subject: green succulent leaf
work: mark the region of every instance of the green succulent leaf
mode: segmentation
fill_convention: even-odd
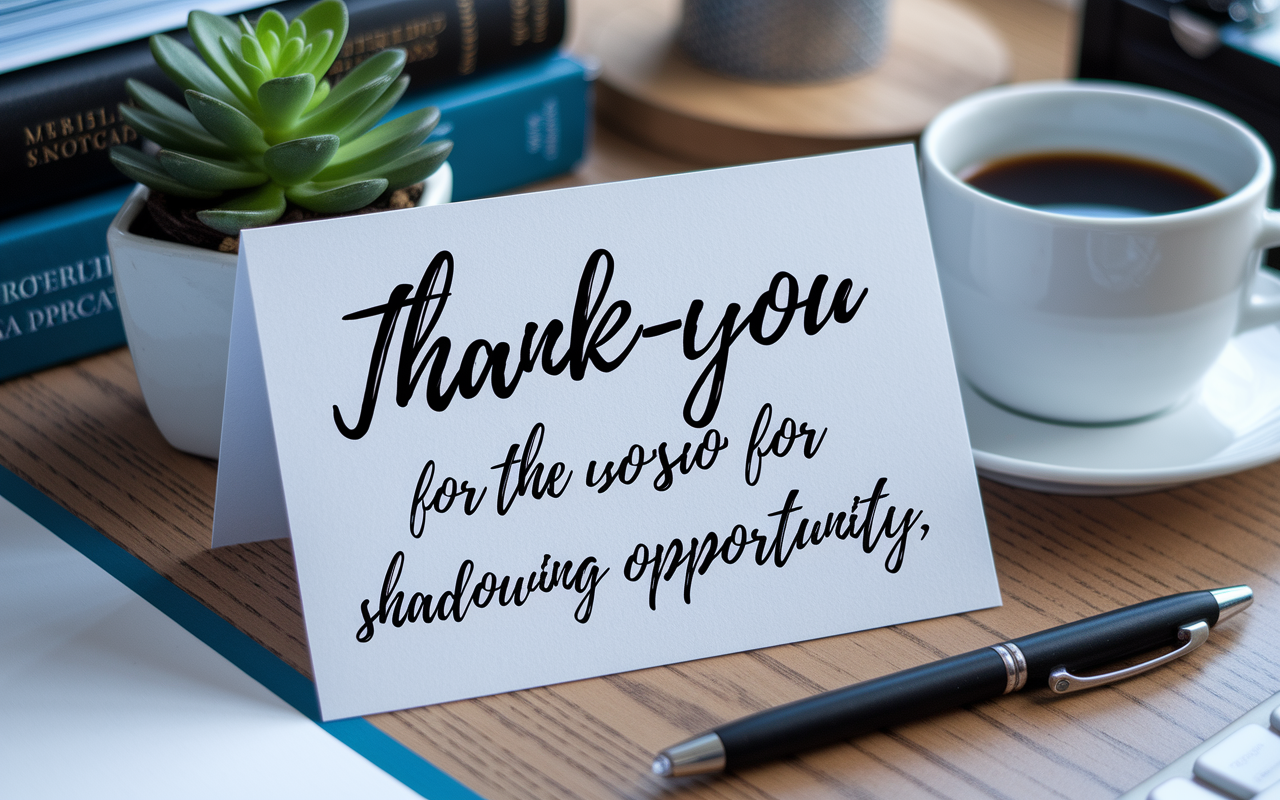
[[[234,64],[222,44],[224,37],[238,38],[239,33],[235,25],[231,20],[199,10],[193,10],[188,16],[188,30],[200,54],[208,66],[243,103],[249,103],[252,96],[252,88]]]
[[[143,135],[165,148],[181,150],[197,154],[224,158],[232,156],[231,151],[222,142],[208,134],[203,128],[157,115],[145,110],[122,105],[119,112],[125,121]]]
[[[157,63],[168,76],[183,89],[193,89],[214,97],[244,110],[243,104],[226,86],[223,82],[200,58],[197,54],[166,35],[158,34],[150,38],[151,51]]]
[[[262,84],[258,91],[257,99],[261,112],[261,120],[268,133],[277,131],[286,132],[293,128],[311,100],[315,87],[315,79],[309,72],[303,74],[269,80]]]
[[[155,190],[182,197],[199,198],[215,198],[220,192],[198,189],[182,183],[171,176],[164,170],[156,159],[135,148],[124,146],[111,147],[109,157],[114,166],[126,176]]]
[[[363,61],[343,77],[334,88],[331,97],[333,102],[340,101],[349,95],[360,91],[367,86],[389,82],[397,77],[402,70],[406,59],[405,51],[395,48],[382,51]]]
[[[250,99],[244,104],[250,108],[257,108],[255,99],[257,90],[267,77],[259,68],[249,63],[243,58],[238,45],[239,38],[223,37],[220,41],[220,45],[228,63],[236,72],[243,81],[250,93]]]
[[[276,10],[265,11],[252,23],[242,14],[235,21],[197,10],[187,17],[195,51],[162,34],[151,38],[151,50],[159,66],[184,90],[187,108],[147,85],[130,80],[125,86],[137,107],[122,106],[122,119],[163,148],[157,157],[128,149],[112,150],[111,159],[124,173],[157,189],[181,196],[211,198],[225,191],[249,190],[198,216],[207,224],[227,234],[277,221],[284,212],[287,198],[311,210],[327,213],[349,211],[369,204],[387,189],[411,184],[434,172],[451,151],[450,141],[423,142],[440,119],[435,109],[422,109],[375,128],[408,88],[408,78],[401,75],[407,57],[401,49],[384,50],[363,61],[337,83],[324,79],[341,51],[349,26],[348,10],[341,0],[320,0],[290,22]]]
[[[377,102],[403,67],[405,57],[404,50],[384,50],[364,61],[344,77],[330,92],[327,98],[314,109],[303,117],[298,129],[299,133],[309,135],[343,129],[358,119]]]
[[[300,206],[319,213],[340,213],[355,210],[368,205],[380,196],[387,189],[387,181],[383,179],[372,179],[349,183],[341,183],[337,185],[309,183],[291,187],[285,191],[287,198]]]
[[[402,76],[386,88],[381,97],[357,118],[338,132],[339,137],[343,143],[351,142],[373,128],[391,109],[400,99],[409,86],[409,76]]]
[[[421,144],[441,118],[438,109],[429,107],[409,113],[376,128],[348,144],[342,145],[327,167],[317,176],[318,180],[335,180],[361,174],[398,158]]]
[[[304,11],[298,18],[308,31],[321,32],[311,43],[316,44],[315,63],[308,69],[318,82],[322,79],[336,58],[346,37],[348,29],[348,14],[346,6],[338,0],[322,0]],[[319,40],[328,34],[328,41],[320,45]]]
[[[263,167],[274,181],[285,186],[292,186],[309,181],[327,165],[338,149],[339,141],[335,135],[320,135],[285,142],[270,148],[263,154]]]
[[[276,35],[275,31],[268,31],[258,37],[258,40],[261,46],[269,64],[273,65],[272,74],[280,74],[278,70],[273,67],[278,63],[278,58],[282,45],[281,39]]]
[[[234,20],[200,10],[193,10],[188,16],[188,30],[199,51],[203,54],[205,49],[215,47],[219,40],[225,37],[238,40],[241,34],[241,30]]]
[[[316,86],[311,100],[307,109],[308,112],[315,108],[326,99],[330,91],[330,84],[328,80],[321,80]]]
[[[370,171],[359,177],[381,177],[387,180],[389,190],[395,190],[424,180],[436,171],[444,162],[452,149],[453,143],[448,140],[437,140],[423,145],[388,164]]]
[[[286,208],[284,190],[279,186],[269,183],[257,190],[241,196],[221,205],[217,208],[198,212],[197,216],[203,222],[218,231],[234,236],[246,228],[260,227],[272,224],[282,216]]]
[[[338,100],[334,100],[337,89],[330,92],[329,97],[314,110],[304,115],[294,131],[296,135],[314,135],[342,129],[361,117],[379,98],[390,83],[386,78],[382,78],[377,82],[365,85],[357,91],[347,94]]]
[[[269,33],[274,34],[278,43],[287,36],[288,24],[282,14],[274,9],[269,9],[260,16],[257,22],[255,32],[258,38],[262,39]]]
[[[143,109],[159,116],[164,117],[195,127],[200,125],[188,109],[161,92],[135,79],[127,79],[125,83],[126,93]]]
[[[251,65],[257,68],[268,78],[274,75],[272,67],[259,41],[254,36],[243,36],[240,41],[242,57]]]
[[[332,57],[323,69],[319,68],[321,62],[326,56],[334,38],[332,31],[325,30],[310,38],[306,47],[307,53],[300,62],[295,72],[309,72],[316,76],[318,81],[326,74],[333,61]]]
[[[268,145],[260,128],[248,116],[231,106],[207,95],[189,89],[186,93],[187,103],[198,122],[211,134],[233,151],[242,154],[259,154],[265,151]]]
[[[276,70],[279,75],[294,75],[298,72],[294,69],[295,63],[301,58],[305,45],[303,39],[291,37],[284,42],[276,62]]]
[[[379,92],[383,91],[399,73],[394,64],[387,64],[388,60],[381,58],[382,54],[378,55],[361,64],[345,76],[333,87],[325,102],[316,108],[313,114],[323,113],[330,107],[348,102],[351,97],[366,95],[372,87],[378,87]],[[382,66],[382,69],[362,69],[368,64],[375,61],[374,66]]]
[[[308,43],[304,43],[300,52],[293,64],[289,65],[291,74],[298,74],[302,72],[311,72],[305,67],[311,60],[312,54],[315,49],[314,45]],[[319,83],[326,83],[322,79]]]
[[[263,172],[254,169],[243,162],[215,159],[162,149],[155,157],[164,171],[190,187],[213,191],[250,188],[267,182],[268,176]]]

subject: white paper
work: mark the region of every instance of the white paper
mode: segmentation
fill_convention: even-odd
[[[211,798],[419,798],[416,794],[337,740],[9,502],[0,496],[0,723],[0,795],[27,800],[42,798]]]
[[[254,538],[230,525],[231,508],[269,508],[273,479],[236,480],[240,471],[278,462],[322,711],[327,719],[457,699],[797,641],[1000,604],[911,148],[906,146],[244,232],[227,398],[253,370],[235,365],[260,352],[267,400],[225,417],[214,543]],[[540,357],[500,400],[488,378],[467,396],[428,404],[434,364],[442,363],[438,395],[449,386],[468,348],[511,346],[500,388],[513,379],[529,325],[531,350],[555,319],[566,331],[552,348],[552,373],[569,349],[582,277],[595,262],[583,307],[600,303],[591,325],[578,325],[600,340],[596,360],[549,375]],[[426,298],[417,327],[421,348],[400,371],[411,305],[396,314],[383,365],[373,358],[384,306],[399,283],[412,298],[430,265],[447,250],[453,277],[445,300]],[[666,454],[674,462],[689,442],[688,469],[662,477],[658,459],[599,492],[606,463]],[[502,465],[541,439],[525,495],[500,492]],[[715,335],[731,304],[739,304],[722,379],[693,390],[721,346]],[[769,405],[757,464],[747,458],[754,426]],[[378,384],[367,430],[358,430],[366,385]],[[556,562],[572,562],[564,584],[543,592]],[[701,551],[691,577],[672,540],[685,552],[695,540]],[[540,587],[518,606],[511,588],[533,577]],[[403,620],[431,594],[431,622]],[[806,525],[805,547],[794,546],[801,521],[819,520],[817,535]],[[445,360],[428,358],[447,336],[451,347]],[[651,560],[662,552],[665,566],[655,585]],[[432,473],[423,501],[415,505],[421,478]],[[770,554],[785,517],[780,558]],[[666,332],[635,339],[641,326]],[[461,586],[463,612],[448,597]]]
[[[236,280],[232,328],[229,346],[227,386],[224,398],[224,419],[234,421],[222,427],[219,448],[220,461],[236,466],[219,472],[217,485],[220,502],[215,502],[213,546],[223,546],[290,536],[281,483],[257,328],[248,280]],[[241,252],[237,272],[244,270],[244,256]]]

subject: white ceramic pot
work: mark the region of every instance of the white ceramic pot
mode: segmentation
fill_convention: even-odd
[[[139,184],[108,228],[107,239],[119,304],[128,343],[148,410],[166,440],[177,449],[216,460],[219,449],[237,256],[135,235],[127,230],[145,204],[149,190]],[[429,178],[419,206],[448,203],[452,194],[452,172],[447,162]]]

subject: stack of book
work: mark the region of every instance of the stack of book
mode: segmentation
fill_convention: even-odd
[[[139,135],[118,116],[126,78],[135,77],[180,99],[180,92],[155,65],[145,36],[184,25],[187,11],[197,7],[223,14],[243,11],[252,19],[265,8],[259,0],[167,0],[163,4],[108,0],[25,0],[0,5],[0,188],[0,331],[0,380],[124,344],[105,238],[106,229],[131,189],[107,159],[111,146],[136,141]],[[406,49],[410,90],[389,117],[431,104],[440,108],[442,120],[431,136],[453,139],[454,200],[465,200],[507,190],[570,170],[584,156],[591,109],[593,73],[580,62],[557,51],[565,29],[565,0],[349,0],[350,33],[330,75],[335,78],[384,47]],[[304,0],[271,6],[290,18],[311,3]],[[34,32],[33,17],[43,9],[46,29]],[[64,16],[55,27],[46,24],[55,12]]]

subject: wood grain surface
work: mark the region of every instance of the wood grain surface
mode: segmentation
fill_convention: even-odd
[[[373,722],[487,798],[909,798],[916,797],[1097,798],[1118,795],[1280,688],[1280,464],[1166,492],[1119,498],[1079,498],[1038,494],[983,481],[982,492],[1004,600],[1001,608],[724,657],[373,717]],[[168,448],[148,417],[127,351],[119,350],[0,384],[0,463],[49,495],[304,673],[310,673],[291,553],[287,541],[208,549],[217,465]],[[1216,630],[1201,650],[1167,667],[1122,684],[1058,699],[1042,689],[980,704],[725,778],[661,783],[647,772],[654,751],[732,717],[1159,595],[1239,583],[1251,583],[1259,598],[1253,607]],[[969,0],[1006,33],[1019,79],[1066,74],[1074,22],[1065,11],[1030,0]],[[577,173],[536,189],[680,171],[691,166],[654,155],[601,130],[592,156]],[[791,601],[802,607],[823,599],[798,593]]]

